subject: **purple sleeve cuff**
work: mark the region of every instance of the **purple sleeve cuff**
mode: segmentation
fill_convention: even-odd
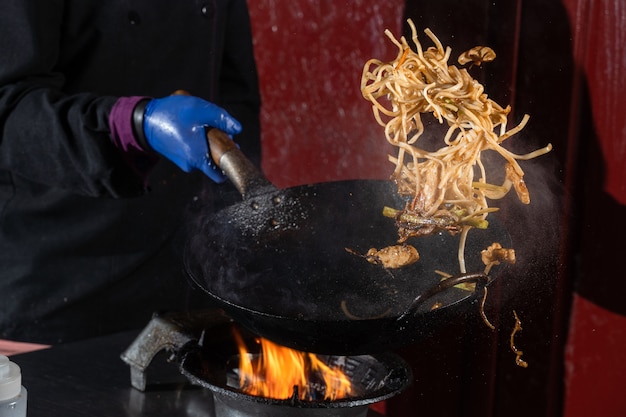
[[[144,150],[137,140],[133,131],[133,111],[136,105],[142,100],[149,97],[137,96],[121,97],[114,103],[109,116],[109,127],[113,144],[121,151],[126,162],[138,176],[145,187],[149,174],[159,159],[158,155],[150,150]]]

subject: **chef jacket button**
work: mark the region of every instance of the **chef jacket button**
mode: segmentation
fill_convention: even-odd
[[[140,18],[139,14],[135,11],[130,11],[128,14],[128,19],[130,24],[133,25],[137,25],[139,24],[141,19]]]
[[[208,3],[203,3],[201,6],[201,13],[205,18],[209,18],[213,17],[214,13],[214,9],[212,4]]]

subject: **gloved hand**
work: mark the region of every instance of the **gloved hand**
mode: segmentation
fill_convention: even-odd
[[[152,99],[146,103],[141,122],[145,139],[149,146],[157,152],[170,160],[185,172],[197,169],[201,171],[214,181],[219,183],[225,181],[225,176],[212,160],[210,156],[204,128],[209,126],[218,128],[231,136],[240,133],[242,129],[240,123],[219,106],[197,97],[186,95],[172,95],[162,98]]]

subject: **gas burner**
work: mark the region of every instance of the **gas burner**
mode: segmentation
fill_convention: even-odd
[[[150,364],[159,352],[164,351],[169,355],[169,360],[178,364],[180,373],[192,384],[209,389],[213,394],[216,417],[304,416],[313,417],[366,417],[370,405],[392,397],[403,391],[412,381],[411,370],[401,358],[391,353],[378,353],[370,355],[339,356],[335,355],[317,355],[326,365],[340,365],[353,387],[350,396],[336,400],[321,399],[303,400],[298,398],[297,387],[290,399],[281,400],[249,395],[240,389],[237,374],[238,352],[233,333],[234,326],[245,340],[255,339],[255,335],[238,326],[221,312],[211,311],[202,311],[191,314],[176,313],[155,316],[141,333],[122,355],[122,359],[131,367],[131,386],[143,391],[148,385],[147,371]]]
[[[216,416],[256,417],[261,416],[351,416],[365,416],[370,405],[384,400],[397,394],[407,387],[411,380],[411,372],[405,363],[395,355],[387,354],[349,356],[339,356],[321,355],[317,356],[329,366],[340,365],[352,384],[353,390],[350,396],[337,400],[299,400],[296,387],[291,398],[281,400],[255,396],[244,393],[240,388],[236,375],[222,364],[218,366],[215,356],[207,356],[204,351],[187,352],[181,366],[182,372],[189,380],[198,385],[210,389],[214,395]]]

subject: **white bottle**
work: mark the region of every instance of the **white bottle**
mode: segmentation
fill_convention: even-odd
[[[25,417],[27,406],[27,391],[22,385],[21,371],[18,365],[10,361],[8,357],[0,355],[0,417]]]

